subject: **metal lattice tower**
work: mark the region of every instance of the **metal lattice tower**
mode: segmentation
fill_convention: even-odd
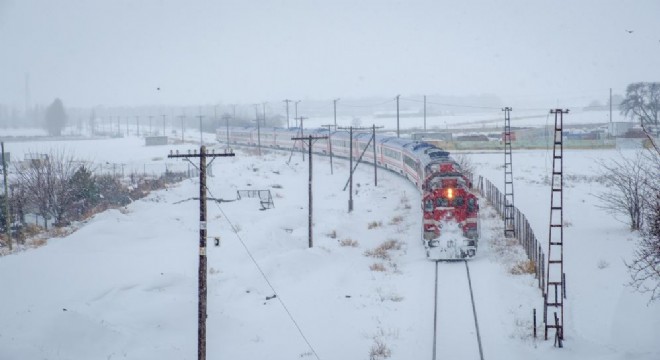
[[[505,209],[504,214],[504,233],[505,237],[515,237],[514,204],[513,169],[512,168],[512,148],[511,141],[512,139],[510,121],[510,113],[512,109],[508,106],[501,110],[505,112],[504,139],[504,202]]]
[[[563,265],[563,139],[562,135],[563,121],[563,114],[568,113],[568,110],[554,109],[549,112],[555,115],[555,120],[553,146],[553,166],[551,184],[551,196],[548,250],[548,257],[546,279],[546,292],[544,296],[544,309],[545,339],[548,339],[548,329],[553,328],[557,331],[555,338],[561,348],[564,335],[564,314],[565,280]],[[552,322],[548,320],[548,315],[552,315]]]

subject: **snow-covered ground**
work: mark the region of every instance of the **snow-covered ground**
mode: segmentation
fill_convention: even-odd
[[[459,113],[452,115],[437,115],[427,116],[426,126],[429,131],[439,131],[459,128],[479,130],[483,128],[502,127],[504,122],[503,112],[498,109],[472,113]],[[511,127],[531,127],[552,126],[555,116],[550,114],[548,109],[527,110],[523,109],[518,110],[514,108],[511,114]],[[370,126],[374,124],[390,131],[396,131],[397,125],[396,117],[376,117],[372,115],[362,116],[352,116],[338,111],[337,120],[338,126]],[[610,111],[582,111],[578,109],[572,109],[570,113],[564,117],[564,125],[595,125],[600,124],[605,125],[610,122]],[[399,122],[400,129],[424,129],[424,115],[414,116],[400,117]],[[330,116],[322,117],[312,117],[304,122],[305,127],[320,127],[326,124],[334,124],[334,117]],[[629,121],[615,109],[612,114],[612,121],[616,122]]]
[[[333,175],[327,158],[314,156],[314,248],[307,248],[307,163],[296,153],[288,165],[289,154],[271,152],[259,158],[253,151],[237,150],[237,157],[216,159],[207,185],[210,197],[234,200],[238,189],[270,189],[276,208],[262,211],[256,198],[208,204],[209,262],[207,341],[208,358],[247,359],[369,359],[370,348],[380,341],[391,350],[391,359],[431,359],[432,347],[434,263],[427,261],[419,236],[421,223],[420,196],[412,185],[392,173],[378,170],[378,187],[374,187],[372,167],[359,166],[354,185],[355,211],[347,213],[348,193],[342,189],[348,177],[348,164],[335,158]],[[0,359],[196,359],[197,331],[198,201],[198,178],[161,190],[124,208],[97,215],[67,237],[50,239],[46,245],[0,257]],[[567,287],[565,349],[553,348],[552,343],[531,337],[532,308],[542,313],[542,300],[533,275],[510,275],[509,268],[521,258],[522,250],[503,246],[501,222],[490,207],[482,205],[482,238],[478,255],[470,263],[485,359],[659,359],[660,304],[647,304],[647,299],[624,285],[628,279],[623,261],[630,258],[636,236],[598,207],[591,194],[604,189],[596,180],[594,159],[618,156],[616,151],[570,151],[565,156],[566,186],[565,218],[570,224],[565,230]],[[539,239],[547,238],[550,186],[544,182],[552,167],[546,151],[515,151],[513,156],[517,206],[527,215]],[[165,160],[170,149],[191,150],[195,145],[147,147],[136,138],[69,142],[66,149],[89,160],[131,164]],[[469,155],[479,172],[501,187],[503,180],[502,153],[477,153]],[[15,159],[34,149],[47,152],[48,143],[10,143],[7,148]],[[393,239],[401,248],[389,250],[389,260],[365,256],[365,252]],[[456,323],[472,315],[460,312],[453,313]],[[474,346],[473,338],[452,346]],[[221,237],[221,247],[212,246],[215,235]]]

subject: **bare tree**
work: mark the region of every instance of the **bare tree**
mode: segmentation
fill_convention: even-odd
[[[654,301],[660,299],[660,192],[657,188],[653,197],[651,197],[649,211],[646,213],[645,220],[646,225],[641,232],[641,236],[631,262],[626,262],[631,278],[629,285],[642,293],[650,293],[650,301]]]
[[[599,163],[601,167],[601,175],[604,180],[605,185],[613,189],[612,190],[594,195],[601,201],[600,207],[614,213],[622,214],[626,216],[631,230],[641,230],[644,219],[645,197],[649,195],[650,184],[648,175],[652,172],[649,168],[649,163],[644,155],[641,151],[636,154],[634,158],[627,159],[622,156],[621,159],[614,159],[607,162],[601,161]]]
[[[653,131],[649,130],[653,127],[657,130],[659,129],[660,107],[660,82],[639,82],[629,84],[626,90],[626,96],[619,106],[623,115],[631,117],[632,120],[639,119],[642,129],[651,145],[659,155],[660,153],[660,147],[653,136]]]
[[[73,175],[82,165],[80,161],[75,161],[73,155],[67,155],[63,152],[52,152],[48,154],[30,154],[28,160],[15,166],[18,181],[17,186],[21,187],[26,195],[27,205],[35,210],[44,220],[44,227],[48,227],[47,219],[51,217],[55,218],[56,222],[62,224],[66,212],[75,198],[69,185],[69,181]]]

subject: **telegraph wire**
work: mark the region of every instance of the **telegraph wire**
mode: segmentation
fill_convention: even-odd
[[[239,234],[237,229],[226,214],[219,204],[220,203],[215,202],[216,206],[222,214],[245,250],[251,260],[260,273],[267,284],[275,295],[277,295],[277,299],[304,340],[316,358],[318,360],[320,359],[314,348],[311,344],[287,307],[271,283],[263,270],[256,260]],[[213,198],[215,197],[207,185],[206,189]]]
[[[347,104],[344,102],[338,103],[342,105],[341,106],[345,107],[362,108],[366,108],[378,106],[393,102],[397,99],[395,98],[382,102],[374,104],[366,105],[351,105]]]

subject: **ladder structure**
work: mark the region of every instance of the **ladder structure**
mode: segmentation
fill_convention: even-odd
[[[510,113],[513,108],[507,107],[501,110],[505,112],[505,119],[503,139],[504,141],[504,196],[504,234],[506,238],[515,237],[514,203],[513,173],[512,164],[512,149],[511,142],[512,138],[510,122]]]
[[[553,140],[553,164],[551,184],[551,195],[548,250],[548,256],[546,278],[546,290],[544,296],[544,310],[545,338],[547,341],[549,329],[555,328],[555,341],[561,348],[564,337],[564,314],[565,280],[563,265],[563,139],[562,135],[563,123],[563,114],[567,114],[569,110],[554,109],[549,112],[555,115],[555,120]],[[553,319],[552,324],[548,319]]]

